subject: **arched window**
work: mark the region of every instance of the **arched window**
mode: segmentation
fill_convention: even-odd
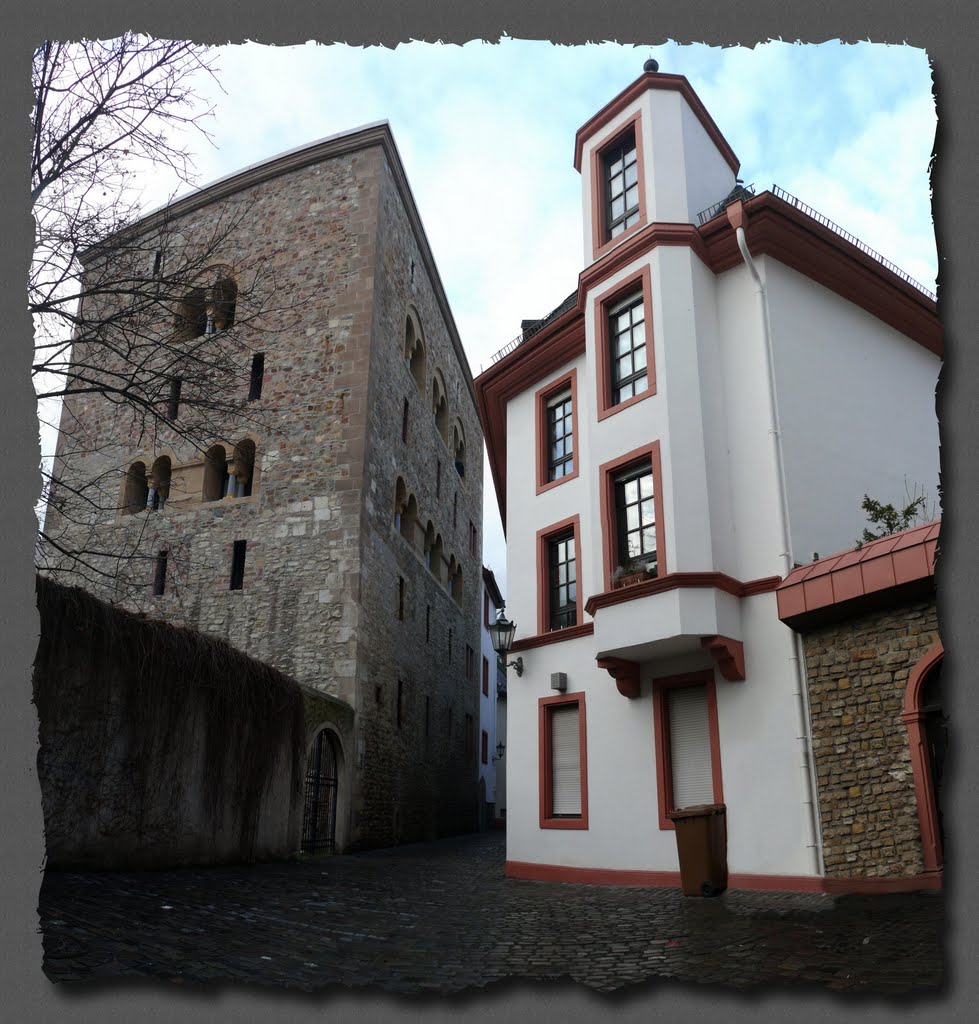
[[[395,529],[400,531],[403,512],[407,503],[407,493],[406,486],[402,478],[398,477],[396,483],[394,510],[394,521]]]
[[[148,481],[147,507],[154,511],[162,510],[169,495],[171,476],[171,460],[166,456],[161,456],[154,461]]]
[[[431,521],[428,521],[425,531],[424,542],[424,558],[426,567],[432,572],[434,562],[434,552],[436,536],[434,525]]]
[[[237,443],[234,450],[233,461],[228,468],[229,478],[227,492],[230,496],[239,497],[249,497],[253,492],[253,484],[255,467],[256,449],[254,441],[246,438]]]
[[[448,445],[448,406],[446,396],[445,386],[440,374],[437,370],[433,378],[433,397],[432,410],[438,432],[444,442]]]
[[[455,467],[457,472],[460,477],[465,477],[465,472],[466,452],[464,435],[462,425],[457,421],[453,424],[452,433],[452,449]]]
[[[176,329],[182,338],[189,339],[204,335],[207,330],[207,306],[205,293],[203,289],[195,289],[183,299],[178,308],[176,320]]]
[[[444,556],[443,543],[441,535],[436,535],[435,541],[430,551],[430,555],[428,567],[431,572],[440,583],[444,584],[445,580],[444,575]]]
[[[406,318],[404,352],[405,363],[414,380],[419,393],[424,396],[425,391],[426,369],[425,349],[420,326],[410,311]]]
[[[449,585],[450,595],[457,605],[462,606],[463,573],[461,564],[457,562],[454,555],[453,555],[450,561],[449,568]]]
[[[122,514],[129,515],[142,511],[146,508],[148,499],[148,485],[145,462],[137,461],[130,466],[126,473],[122,506]]]
[[[218,444],[211,447],[205,455],[205,467],[202,499],[206,502],[221,500],[227,491],[229,479],[226,450],[222,445]]]
[[[418,515],[416,499],[413,495],[409,495],[404,509],[401,514],[399,530],[402,536],[406,541],[414,547],[417,542],[416,537],[417,531],[416,527]]]
[[[232,278],[226,277],[218,281],[211,290],[210,300],[207,305],[205,330],[208,334],[226,330],[234,324],[238,289],[236,284]]]

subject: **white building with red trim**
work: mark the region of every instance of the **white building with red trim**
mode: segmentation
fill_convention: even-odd
[[[582,180],[584,260],[576,291],[542,321],[532,321],[475,382],[492,472],[507,536],[508,615],[516,624],[522,676],[510,675],[508,690],[507,874],[525,878],[677,884],[678,859],[670,812],[695,803],[725,803],[731,886],[819,889],[824,869],[801,640],[777,615],[775,588],[798,564],[850,544],[862,526],[861,498],[903,494],[908,479],[934,492],[938,482],[938,428],[933,401],[944,341],[933,295],[781,191],[755,194],[738,183],[739,160],[684,77],[646,71],[577,131],[573,160]]]

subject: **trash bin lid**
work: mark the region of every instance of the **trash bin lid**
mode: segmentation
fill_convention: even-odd
[[[668,817],[672,820],[706,816],[726,813],[726,804],[703,804],[675,810],[669,813]]]

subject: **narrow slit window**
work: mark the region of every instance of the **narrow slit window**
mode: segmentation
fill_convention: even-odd
[[[230,585],[230,590],[239,590],[243,589],[245,562],[247,541],[243,540],[236,540],[233,545]]]
[[[403,620],[404,616],[405,604],[404,600],[405,592],[405,582],[404,577],[399,576],[398,581],[398,612],[397,616],[399,620]]]
[[[404,683],[400,678],[397,684],[396,722],[396,726],[400,729],[402,725],[403,717]]]
[[[167,570],[168,554],[165,550],[159,552],[156,557],[153,590],[154,596],[161,596],[165,593]]]
[[[179,413],[182,383],[181,378],[177,377],[171,380],[168,404],[168,418],[173,421],[178,417]]]
[[[261,397],[263,385],[265,362],[265,358],[264,353],[257,353],[253,355],[251,368],[248,400],[253,401],[257,400]]]
[[[406,443],[408,439],[410,408],[408,398],[405,398],[403,404],[402,431],[402,441]]]

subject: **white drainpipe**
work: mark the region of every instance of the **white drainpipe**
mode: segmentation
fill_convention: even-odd
[[[764,284],[748,248],[743,227],[743,205],[739,202],[728,208],[729,219],[735,228],[738,245],[744,260],[755,282],[764,334],[770,435],[779,494],[778,513],[783,579],[794,569],[789,528],[788,507],[779,421],[775,387],[774,365],[767,297]],[[790,629],[792,648],[791,663],[794,682],[794,693],[797,715],[797,729],[801,755],[801,768],[807,811],[807,835],[811,869],[817,876],[823,874],[818,814],[815,798],[816,789],[814,765],[809,737],[809,714],[803,655],[800,635]]]

